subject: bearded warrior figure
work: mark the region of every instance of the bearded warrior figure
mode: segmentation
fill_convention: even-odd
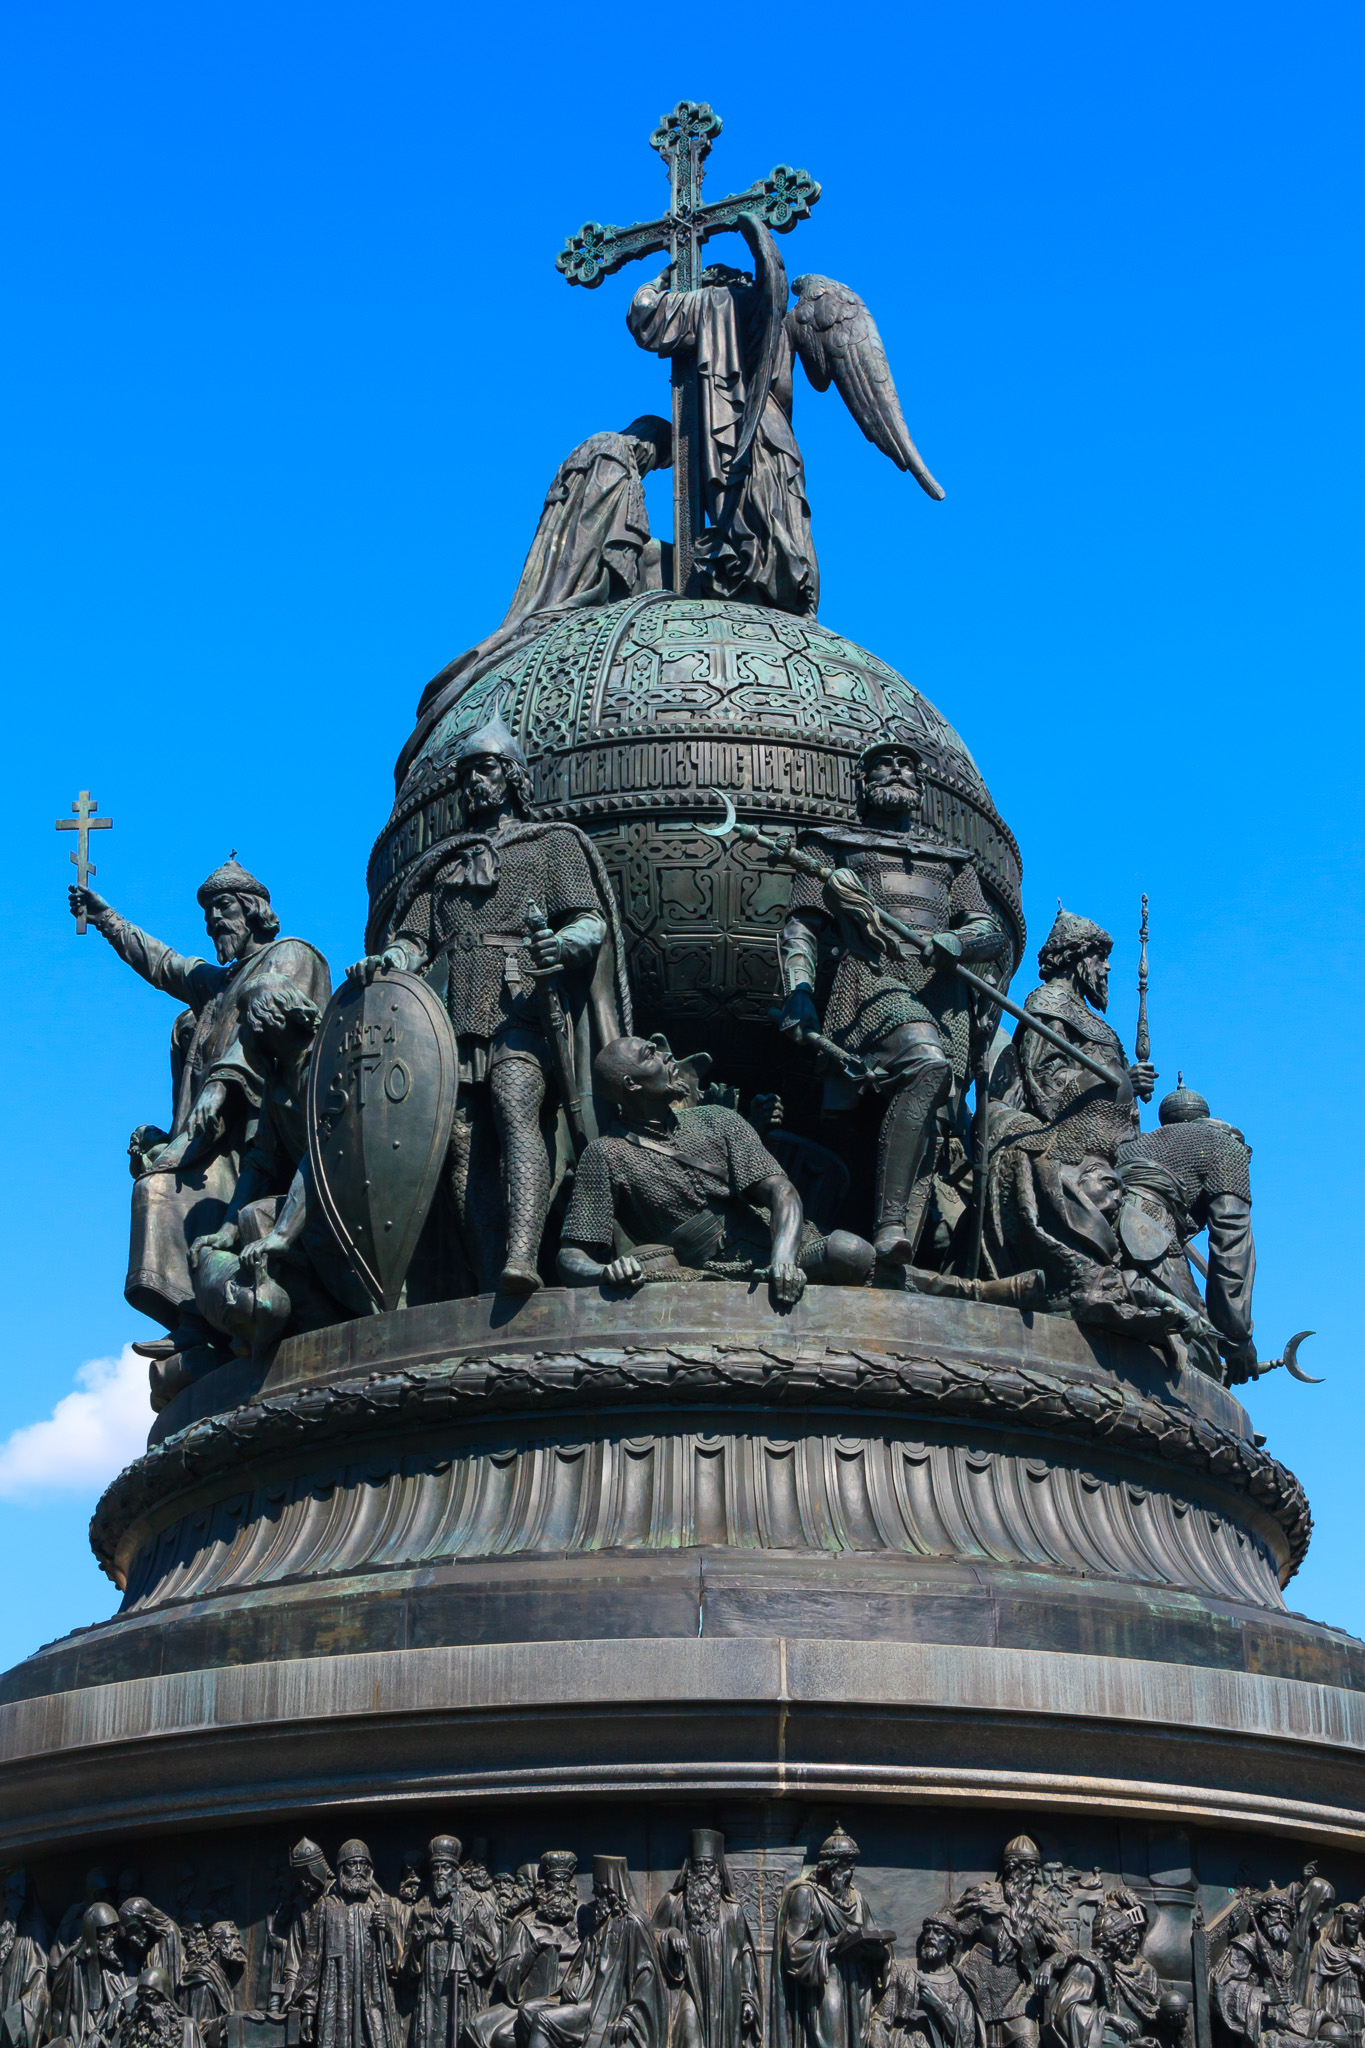
[[[736,1897],[725,1860],[723,1835],[713,1829],[692,1830],[688,1859],[653,1918],[672,1995],[670,2048],[739,2048],[743,2042],[757,2043],[760,2035],[761,1991],[756,1949],[747,1914]]]
[[[499,715],[458,742],[450,758],[457,773],[465,829],[428,850],[408,871],[383,951],[354,964],[349,974],[365,982],[392,968],[420,974],[442,990],[459,1048],[459,1099],[450,1146],[450,1184],[458,1225],[456,1285],[444,1274],[439,1292],[534,1292],[541,1284],[537,1261],[553,1189],[568,1160],[555,1138],[558,1111],[581,1142],[595,1135],[591,1079],[592,1052],[630,1027],[630,1002],[614,898],[599,856],[587,836],[568,824],[535,822],[531,814],[531,781],[525,754]]]
[[[924,936],[917,946],[875,929],[842,906],[835,886],[798,872],[779,948],[784,991],[781,1028],[795,1031],[820,1029],[843,1049],[888,1073],[876,1168],[874,1246],[879,1259],[905,1267],[913,1263],[931,1192],[942,1112],[967,1089],[976,1026],[972,994],[952,970],[955,960],[1005,979],[1010,946],[1004,923],[986,900],[971,853],[932,834],[922,823],[924,796],[917,754],[897,742],[867,748],[857,764],[860,825],[804,836],[800,845],[830,867],[849,871],[878,907]],[[835,948],[838,961],[822,1021],[814,997],[822,942]]]
[[[1039,1897],[1041,1858],[1035,1842],[1021,1835],[1005,1846],[999,1880],[968,1888],[954,1903],[949,1917],[965,1949],[956,1967],[976,2009],[983,2048],[1037,2048],[1046,1964],[1066,1946],[1063,1930]]]
[[[778,1911],[770,1992],[769,2048],[864,2048],[875,2005],[883,1987],[894,1935],[876,1927],[866,1902],[853,1883],[859,1847],[841,1828],[823,1842],[815,1870],[786,1887]]]

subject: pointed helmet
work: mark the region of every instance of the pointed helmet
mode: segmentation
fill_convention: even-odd
[[[239,864],[233,856],[212,872],[200,886],[197,892],[197,901],[206,909],[215,896],[230,893],[240,897],[253,896],[269,904],[271,899],[268,888]]]
[[[1074,960],[1093,950],[1102,950],[1106,955],[1112,950],[1113,938],[1105,929],[1092,920],[1065,910],[1059,900],[1057,914],[1052,927],[1038,954],[1039,972],[1045,979],[1062,971]]]
[[[452,749],[450,760],[454,766],[475,756],[491,755],[508,762],[524,771],[528,768],[527,756],[505,721],[500,702],[490,718],[484,724],[461,735]]]

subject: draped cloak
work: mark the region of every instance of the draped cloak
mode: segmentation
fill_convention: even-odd
[[[863,1895],[851,1888],[845,1905],[813,1877],[792,1883],[785,1892],[779,1910],[771,1978],[768,2048],[863,2048],[874,2006],[883,1988],[885,1961],[864,1950],[840,1957],[834,1948],[842,1936],[874,1925]]]
[[[401,2033],[390,1981],[397,1963],[397,1943],[387,1913],[381,1931],[374,1926],[375,1905],[384,1903],[378,1892],[361,1899],[351,1899],[330,1891],[307,1914],[307,1949],[294,2002],[313,2015],[314,2048],[401,2048]]]
[[[535,535],[508,612],[498,629],[447,665],[428,684],[419,701],[415,729],[399,756],[394,776],[400,787],[409,766],[440,719],[480,675],[545,629],[559,613],[608,603],[660,585],[658,550],[652,550],[644,495],[631,438],[605,431],[590,437],[564,458],[549,488]]]
[[[758,2022],[746,2028],[742,2016],[744,2001],[750,2001],[756,2016],[761,2008],[761,1991],[754,1939],[744,1907],[733,1897],[717,1896],[715,1917],[708,1922],[688,1917],[685,1888],[679,1887],[664,1897],[653,1916],[666,1966],[670,1965],[669,1950],[681,1944],[681,1972],[671,1965],[670,1974],[681,1975],[671,2027],[671,2048],[737,2048],[746,2035],[758,2039]]]

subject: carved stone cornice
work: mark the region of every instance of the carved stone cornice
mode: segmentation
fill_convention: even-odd
[[[1312,1527],[1304,1492],[1292,1474],[1253,1443],[1195,1413],[1136,1392],[1113,1375],[1073,1378],[1065,1373],[898,1351],[774,1342],[672,1344],[534,1354],[492,1351],[460,1360],[299,1385],[190,1425],[151,1450],[120,1474],[101,1499],[91,1525],[91,1543],[107,1572],[124,1576],[129,1555],[191,1502],[256,1483],[265,1465],[317,1454],[331,1458],[343,1443],[362,1459],[367,1445],[488,1419],[576,1418],[576,1439],[629,1435],[634,1417],[665,1406],[675,1426],[690,1410],[740,1408],[762,1411],[743,1423],[751,1434],[778,1431],[796,1417],[829,1414],[828,1436],[838,1435],[835,1412],[877,1412],[896,1427],[932,1419],[1010,1434],[1013,1451],[1061,1440],[1071,1464],[1085,1447],[1146,1468],[1141,1478],[1156,1491],[1175,1497],[1192,1485],[1233,1513],[1239,1504],[1260,1541],[1274,1551],[1282,1584],[1298,1568]]]

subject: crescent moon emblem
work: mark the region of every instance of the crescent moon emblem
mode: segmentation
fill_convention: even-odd
[[[1309,1329],[1295,1334],[1286,1344],[1283,1361],[1286,1370],[1296,1379],[1305,1384],[1322,1384],[1324,1380],[1306,1374],[1297,1364],[1297,1354],[1300,1343],[1315,1333]]]
[[[735,828],[737,818],[734,806],[728,794],[718,789],[714,789],[709,793],[718,798],[725,807],[725,817],[721,823],[712,827],[698,826],[697,828],[703,835],[724,838]]]

